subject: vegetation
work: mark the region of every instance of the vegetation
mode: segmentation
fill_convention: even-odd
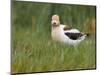
[[[56,42],[52,41],[51,36],[51,16],[54,14],[58,14],[60,17],[61,23],[70,25],[71,26],[79,29],[80,30],[85,32],[87,30],[85,30],[87,26],[85,25],[84,25],[86,20],[89,19],[95,18],[96,16],[96,7],[94,6],[75,5],[65,4],[44,3],[32,2],[27,2],[13,1],[12,8],[12,73],[34,72],[56,71],[70,70],[89,69],[95,69],[96,67],[96,53],[95,36],[88,38],[84,41],[76,48],[70,46],[64,45],[62,45]]]

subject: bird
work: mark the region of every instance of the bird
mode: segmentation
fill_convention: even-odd
[[[68,25],[60,24],[60,19],[58,15],[56,14],[52,16],[51,25],[51,34],[52,40],[59,42],[63,44],[72,45],[70,46],[75,46],[79,44],[81,42],[88,36],[89,36],[89,33],[85,33],[81,32],[77,29],[73,28],[72,27]]]

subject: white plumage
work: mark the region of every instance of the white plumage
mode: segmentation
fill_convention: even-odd
[[[60,24],[59,16],[58,15],[54,15],[53,14],[51,23],[52,27],[51,34],[52,38],[54,41],[58,41],[58,42],[66,44],[75,46],[76,45],[78,44],[86,38],[87,34],[82,33],[77,29],[73,29],[66,25]]]

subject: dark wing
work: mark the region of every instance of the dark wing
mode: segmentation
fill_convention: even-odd
[[[68,32],[64,34],[69,37],[69,38],[73,40],[76,40],[80,37],[84,35],[81,33],[71,33]]]
[[[69,26],[65,26],[63,29],[64,31],[72,29],[73,28]]]

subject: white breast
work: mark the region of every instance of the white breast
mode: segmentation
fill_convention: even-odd
[[[68,38],[66,37],[65,37],[63,29],[63,26],[58,27],[52,28],[52,33],[51,31],[52,39],[56,41],[62,42],[66,41],[64,39]]]

